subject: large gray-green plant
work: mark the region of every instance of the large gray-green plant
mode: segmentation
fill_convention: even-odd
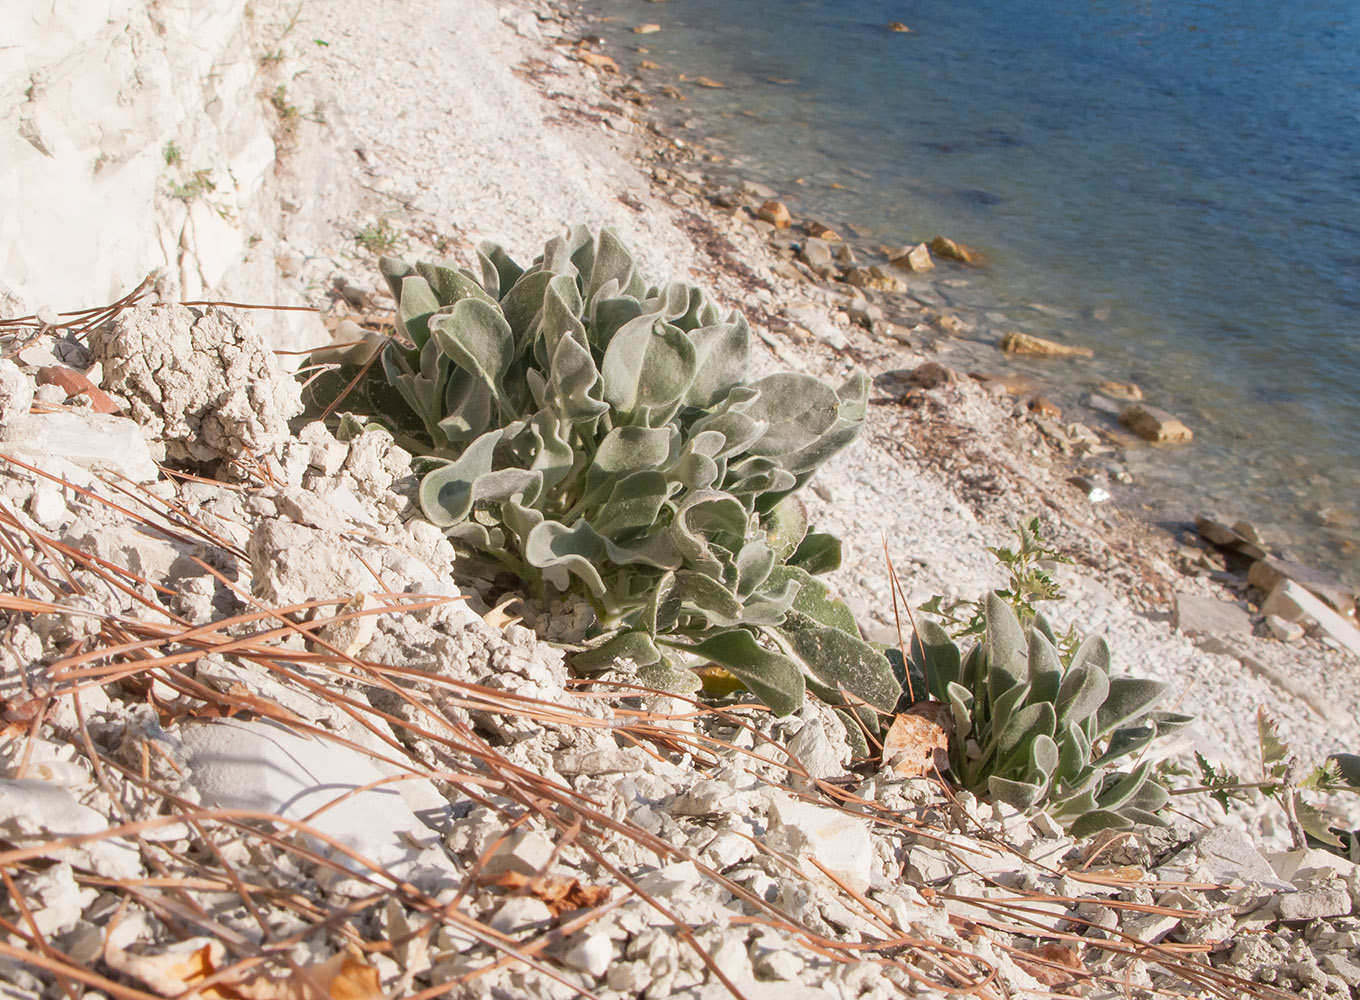
[[[839,565],[840,545],[834,537],[809,530],[807,513],[795,494],[820,465],[854,439],[866,414],[868,379],[858,372],[837,388],[806,374],[778,373],[747,382],[751,334],[743,316],[722,313],[699,288],[683,282],[648,286],[615,233],[577,228],[548,242],[534,264],[524,269],[493,243],[479,247],[480,279],[456,267],[381,260],[382,271],[397,299],[397,324],[406,345],[394,340],[381,355],[386,375],[410,412],[394,422],[425,440],[438,465],[424,475],[418,496],[425,515],[467,552],[515,575],[539,598],[578,594],[594,605],[600,632],[592,648],[573,657],[576,668],[590,671],[629,657],[653,683],[695,689],[691,667],[715,663],[783,715],[800,707],[808,688],[825,700],[893,709],[901,690],[884,655],[860,639],[853,616],[813,575]]]
[[[1060,653],[1060,642],[1042,613],[1034,613],[1027,628],[1000,593],[991,593],[983,604],[983,635],[964,653],[936,621],[922,619],[911,649],[912,669],[925,675],[932,696],[949,706],[955,731],[949,747],[952,779],[968,790],[1027,811],[1041,808],[1080,837],[1105,829],[1164,824],[1158,813],[1168,802],[1168,791],[1153,774],[1154,761],[1137,759],[1156,740],[1194,721],[1190,717],[1152,710],[1167,686],[1155,680],[1110,675],[1110,648],[1103,637],[1089,637],[1067,654]]]

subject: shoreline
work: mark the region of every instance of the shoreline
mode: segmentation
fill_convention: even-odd
[[[837,194],[824,175],[802,188],[802,179],[767,194],[788,204],[801,221],[813,220],[841,231],[867,267],[879,266],[907,282],[904,292],[876,298],[892,322],[914,328],[923,342],[964,371],[1030,383],[1016,392],[1024,402],[1037,394],[1061,407],[1063,422],[1084,424],[1100,441],[1101,461],[1091,461],[1078,473],[1093,480],[1125,510],[1174,536],[1206,514],[1230,523],[1244,518],[1257,524],[1278,553],[1360,586],[1348,514],[1319,496],[1314,504],[1277,495],[1282,485],[1251,485],[1240,503],[1224,498],[1225,483],[1199,483],[1196,470],[1203,460],[1216,467],[1228,462],[1226,441],[1203,439],[1188,444],[1189,454],[1177,457],[1164,450],[1178,445],[1149,445],[1121,425],[1118,416],[1126,400],[1110,397],[1101,385],[1139,380],[1129,362],[1073,359],[1023,359],[997,350],[1004,333],[1015,330],[1080,345],[1081,335],[1072,331],[1090,323],[1064,304],[999,298],[986,261],[962,267],[937,256],[935,269],[926,274],[888,268],[887,246],[861,236],[855,216],[827,211],[825,203]],[[730,148],[731,135],[718,148],[707,145],[704,114],[735,115],[739,105],[687,115],[687,98],[731,93],[720,82],[685,75],[662,55],[648,52],[648,41],[665,35],[637,34],[607,8],[590,5],[585,14],[621,70],[613,92],[643,97],[641,113],[669,136],[683,135],[686,148],[668,150],[678,174],[663,181],[725,211],[733,207],[731,192],[778,171],[767,164],[745,163],[754,151]],[[1197,408],[1184,400],[1182,413],[1146,385],[1147,405],[1172,410],[1192,431],[1201,426]],[[896,235],[910,246],[942,234],[910,231]],[[838,165],[851,188],[855,176],[866,178],[849,158]],[[795,257],[790,261],[812,280],[820,280]],[[922,331],[941,314],[947,325]],[[789,242],[772,241],[781,253]],[[1143,367],[1158,368],[1155,358]]]
[[[964,534],[982,557],[969,560],[973,582],[999,578],[985,546],[1010,544],[1012,528],[1029,515],[1045,517],[1056,548],[1074,558],[1081,569],[1061,576],[1068,598],[1049,609],[1060,622],[1090,632],[1109,627],[1111,642],[1132,644],[1126,670],[1170,653],[1183,661],[1167,677],[1184,679],[1179,699],[1201,702],[1217,721],[1201,748],[1248,764],[1256,752],[1252,701],[1291,713],[1288,704],[1304,710],[1283,726],[1306,754],[1329,744],[1340,750],[1360,736],[1360,681],[1354,659],[1328,640],[1285,645],[1261,622],[1261,593],[1246,580],[1245,566],[1233,562],[1185,522],[1173,526],[1151,521],[1129,506],[1091,501],[1089,492],[1106,484],[1116,493],[1124,462],[1110,460],[1111,445],[1129,445],[1133,435],[1103,429],[1070,435],[1041,403],[1042,383],[1015,392],[1016,369],[1035,371],[999,351],[994,340],[961,339],[933,324],[904,332],[899,324],[856,321],[865,301],[888,312],[888,300],[908,298],[921,319],[951,315],[909,285],[905,293],[862,289],[818,277],[794,249],[809,237],[805,218],[784,229],[752,222],[762,201],[781,193],[714,182],[703,144],[669,136],[663,121],[649,114],[643,81],[587,64],[611,112],[628,111],[636,126],[658,197],[678,210],[697,242],[745,288],[748,319],[752,305],[769,326],[760,336],[782,362],[798,359],[827,375],[853,362],[871,370],[877,391],[861,444],[895,456],[902,472],[937,475],[948,501],[964,505],[977,524]],[[870,573],[841,571],[843,595],[885,642],[894,628],[881,600],[887,589]],[[1223,636],[1177,619],[1196,600],[1238,608],[1251,616],[1252,629]],[[951,382],[927,391],[909,384],[912,368],[932,362],[958,367]],[[910,594],[914,605],[934,595],[976,597],[943,573],[937,585],[920,582]],[[845,532],[863,536],[864,518],[838,516],[831,508],[847,501],[838,487],[822,512]],[[937,265],[946,282],[968,279],[969,266],[941,260]],[[939,558],[933,551],[926,559],[904,558],[932,575]],[[882,551],[856,538],[865,559],[882,560]],[[1226,690],[1207,696],[1194,690],[1205,683],[1225,685]],[[864,257],[864,267],[887,265],[886,257]],[[920,541],[906,534],[902,548],[908,552]],[[885,267],[886,273],[910,281],[913,276]],[[1095,454],[1082,450],[1099,433]],[[1155,454],[1157,445],[1141,443],[1143,454]],[[869,523],[901,525],[899,521],[868,518]],[[1094,467],[1110,471],[1107,477],[1091,476]],[[590,50],[608,56],[609,45]]]

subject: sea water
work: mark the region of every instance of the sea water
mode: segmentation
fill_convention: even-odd
[[[640,75],[658,83],[705,76],[722,88],[677,83],[688,100],[661,104],[659,114],[707,139],[746,178],[766,183],[802,213],[832,223],[851,220],[870,242],[898,243],[942,233],[985,252],[987,262],[957,295],[997,321],[1094,348],[1095,362],[1049,367],[1077,391],[1103,378],[1136,380],[1151,403],[1179,415],[1196,433],[1190,445],[1135,452],[1136,503],[1150,519],[1175,523],[1203,510],[1253,520],[1274,542],[1356,581],[1360,575],[1360,216],[1360,6],[1348,0],[1242,4],[1210,0],[996,0],[884,2],[880,0],[602,0],[588,5],[626,71],[645,59],[661,66]],[[631,29],[650,21],[662,30],[636,35]],[[1097,422],[1095,415],[1069,410],[1067,417]]]

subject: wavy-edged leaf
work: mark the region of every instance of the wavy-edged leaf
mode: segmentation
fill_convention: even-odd
[[[696,363],[696,375],[686,391],[683,399],[684,405],[705,408],[713,406],[726,397],[731,387],[745,380],[750,360],[750,329],[743,317],[738,316],[731,322],[689,330],[688,335],[695,349]]]
[[[1112,775],[1106,779],[1106,783],[1097,796],[1097,804],[1102,809],[1117,810],[1134,799],[1148,778],[1152,766],[1151,762],[1143,762],[1131,772]]]
[[[604,541],[588,522],[581,520],[569,527],[557,521],[545,520],[533,529],[524,544],[524,558],[527,563],[542,570],[544,579],[561,591],[566,591],[570,585],[568,574],[579,578],[597,598],[603,598],[609,591],[598,570],[607,557]]]
[[[696,374],[696,359],[694,347],[684,332],[659,321],[654,314],[637,317],[619,329],[606,348],[600,367],[603,384],[601,397],[616,410],[622,423],[642,422],[654,426],[671,417]]]
[[[475,297],[494,304],[497,298],[489,292],[469,274],[450,264],[431,264],[422,262],[416,264],[416,272],[424,278],[433,292],[441,307],[446,307],[464,298]]]
[[[498,299],[513,286],[523,272],[523,268],[518,265],[500,245],[490,241],[484,241],[477,247],[476,252],[482,272],[482,285],[489,294]]]
[[[612,638],[601,645],[573,654],[570,662],[574,670],[580,673],[591,673],[609,669],[622,659],[631,659],[637,667],[649,666],[660,661],[662,654],[650,636],[642,632],[624,632]]]
[[[429,324],[432,316],[439,311],[442,305],[429,283],[420,275],[412,274],[402,278],[398,297],[395,321],[400,332],[418,348],[423,348],[430,338]]]
[[[507,395],[504,379],[514,359],[514,340],[510,326],[495,305],[478,298],[465,298],[454,304],[450,312],[438,315],[430,322],[430,331],[442,349],[459,368],[469,372],[488,386],[501,409],[502,420],[506,422],[518,415]]]
[[[885,656],[858,637],[835,628],[814,624],[808,619],[808,626],[799,628],[779,627],[772,629],[819,682],[826,693],[820,696],[834,705],[842,699],[839,693],[841,688],[879,710],[889,712],[894,710],[901,695],[901,689]]]
[[[797,549],[806,535],[809,523],[806,506],[795,496],[789,495],[780,500],[760,521],[766,532],[767,541],[781,562],[787,561]]]
[[[1111,668],[1111,652],[1107,642],[1103,636],[1091,636],[1082,642],[1075,651],[1069,666],[1069,670],[1083,668],[1093,668],[1098,669],[1108,676]]]
[[[617,480],[609,498],[592,519],[593,526],[600,534],[616,541],[631,532],[644,531],[656,524],[659,512],[669,496],[669,485],[664,475],[654,470],[642,470],[625,476]]]
[[[745,415],[766,424],[765,432],[748,448],[749,454],[763,456],[786,456],[812,444],[832,427],[836,420],[839,408],[839,401],[834,390],[813,376],[786,372],[767,376],[751,384],[750,388],[758,391],[758,396],[741,407]]]
[[[678,433],[671,427],[655,428],[628,426],[613,428],[602,440],[586,473],[582,504],[588,507],[604,501],[612,492],[615,482],[623,476],[639,471],[664,468],[670,464],[673,452],[677,447]]]

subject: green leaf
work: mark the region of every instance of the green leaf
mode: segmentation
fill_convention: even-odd
[[[1018,810],[1026,812],[1034,808],[1042,799],[1047,791],[1047,782],[1032,783],[1013,780],[993,775],[988,777],[988,789],[991,797]]]
[[[1127,677],[1110,678],[1108,695],[1097,713],[1097,734],[1102,735],[1139,719],[1160,699],[1168,686],[1163,682],[1147,679]]]
[[[658,637],[659,641],[686,652],[702,661],[711,662],[729,671],[778,716],[786,716],[796,711],[803,704],[805,689],[803,676],[797,664],[788,657],[761,647],[750,633],[741,628],[718,633],[694,645],[687,645]]]
[[[1031,690],[1030,699],[1035,702],[1042,701],[1057,702],[1063,673],[1062,667],[1055,645],[1036,625],[1029,633],[1027,672]]]
[[[1030,748],[1030,764],[1031,772],[1036,772],[1043,775],[1045,787],[1057,771],[1060,758],[1059,748],[1054,739],[1040,733],[1035,739]]]
[[[1262,706],[1258,708],[1257,717],[1258,734],[1263,770],[1268,774],[1273,773],[1287,764],[1290,754],[1290,748],[1280,737],[1277,725]]]
[[[1059,719],[1064,722],[1082,723],[1100,710],[1108,697],[1111,683],[1106,674],[1096,666],[1081,665],[1069,669],[1063,678],[1059,690],[1057,705]]]
[[[439,315],[431,321],[430,332],[454,363],[484,383],[491,391],[501,409],[504,419],[513,418],[515,411],[506,394],[504,378],[514,359],[514,340],[510,327],[496,306],[475,298],[465,298],[453,305],[449,313]]]
[[[1116,810],[1133,800],[1147,780],[1152,766],[1150,762],[1144,762],[1131,772],[1112,775],[1106,779],[1105,785],[1097,796],[1097,802],[1100,809]]]
[[[990,592],[986,599],[986,639],[988,651],[988,681],[989,697],[993,705],[999,696],[1027,678],[1027,640],[1016,614],[998,593]]]
[[[607,346],[600,368],[603,381],[602,398],[618,411],[621,422],[639,422],[654,426],[669,420],[696,375],[696,359],[694,347],[684,332],[663,323],[654,314],[639,317],[621,327]]]
[[[603,540],[587,521],[582,520],[569,527],[555,521],[544,521],[535,527],[523,544],[526,563],[545,571],[542,577],[562,592],[570,586],[568,574],[578,577],[598,599],[609,593],[598,568],[605,563],[606,552]]]
[[[1076,839],[1083,839],[1108,829],[1122,830],[1134,827],[1134,821],[1118,813],[1107,810],[1096,809],[1085,813],[1072,824],[1068,831],[1069,835]]]
[[[417,273],[423,277],[434,294],[441,307],[448,306],[462,299],[472,297],[494,304],[496,300],[494,296],[490,294],[470,275],[451,265],[418,263],[416,267]],[[406,295],[404,283],[402,297]]]
[[[816,623],[838,629],[852,635],[858,635],[858,627],[853,614],[844,602],[831,596],[830,589],[798,566],[775,566],[766,582],[768,587],[781,587],[786,580],[796,582],[798,589],[792,607]]]
[[[760,521],[765,529],[768,543],[774,551],[777,559],[783,562],[791,557],[806,536],[808,525],[808,519],[806,507],[796,496],[790,495],[780,500]]]
[[[1102,766],[1120,758],[1140,751],[1150,744],[1157,735],[1156,726],[1131,726],[1121,728],[1114,731],[1104,752],[1093,762],[1095,766]]]
[[[938,624],[929,619],[921,619],[911,643],[911,656],[928,679],[930,690],[937,699],[944,700],[949,687],[959,681],[961,674],[961,655],[958,647]]]
[[[883,712],[893,712],[901,695],[901,689],[885,656],[858,637],[836,628],[813,624],[809,627],[792,629],[786,627],[772,629],[788,646],[816,678],[833,693],[842,688]]]
[[[669,485],[662,473],[652,470],[645,470],[627,475],[616,482],[610,497],[601,507],[592,522],[597,532],[618,542],[626,534],[650,529],[657,521],[659,512],[669,496]]]
[[[809,531],[788,560],[788,564],[798,567],[815,576],[841,568],[842,548],[839,539],[829,534]]]
[[[428,282],[418,275],[411,275],[402,279],[395,319],[398,330],[419,349],[423,347],[430,338],[429,324],[432,316],[439,311],[442,305]]]
[[[620,659],[630,659],[640,668],[659,662],[662,655],[651,637],[642,632],[624,632],[599,646],[573,654],[571,660],[573,669],[581,673],[597,672],[610,668]]]
[[[1013,714],[1000,734],[998,740],[995,772],[1008,773],[1017,763],[1028,758],[1030,746],[1038,735],[1052,737],[1056,728],[1056,718],[1052,704],[1046,702],[1025,706]]]
[[[677,437],[675,430],[669,427],[655,428],[630,426],[613,428],[600,443],[593,460],[586,472],[582,505],[592,506],[603,501],[612,493],[615,481],[633,472],[661,468],[669,465]]]
[[[813,443],[835,423],[839,408],[839,401],[831,388],[812,376],[795,373],[777,373],[758,380],[751,387],[760,394],[742,408],[747,417],[766,423],[765,432],[747,449],[750,454],[760,456],[779,456],[791,454]]]
[[[497,244],[487,241],[479,245],[476,252],[483,275],[483,286],[488,293],[497,299],[501,297],[503,291],[508,291],[523,272],[522,268]]]
[[[730,387],[744,379],[749,365],[750,349],[750,331],[744,318],[737,316],[736,321],[690,330],[688,335],[695,349],[696,375],[685,392],[684,405],[708,409],[725,398]]]

